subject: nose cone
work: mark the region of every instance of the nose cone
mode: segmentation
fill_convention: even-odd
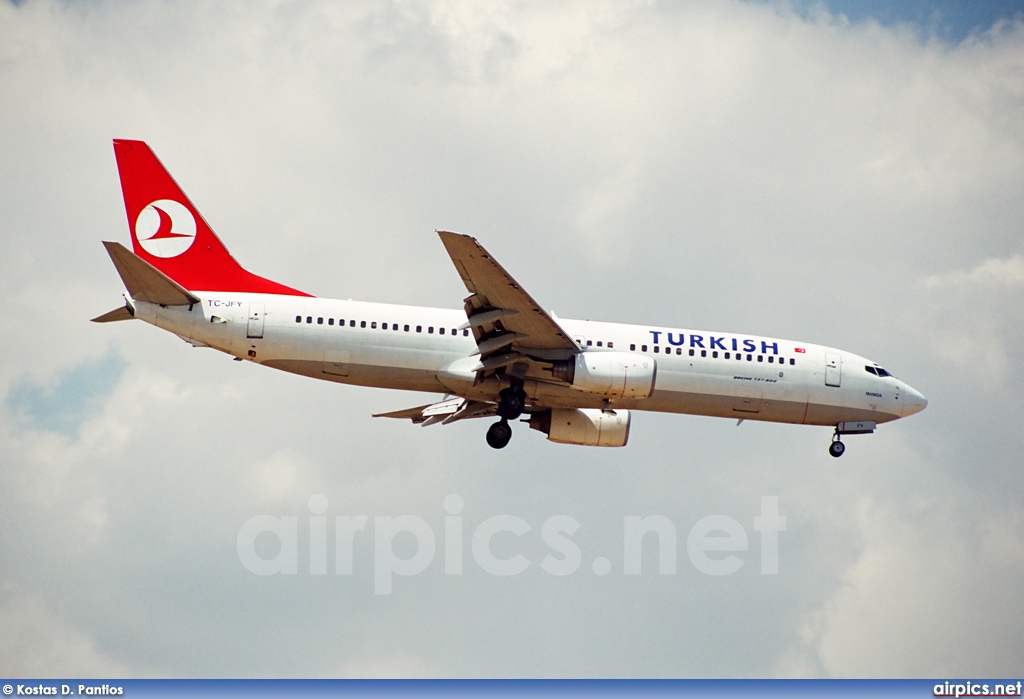
[[[915,414],[923,410],[927,407],[928,403],[927,399],[918,391],[908,385],[904,384],[904,391],[902,397],[904,402],[903,407],[903,417]]]

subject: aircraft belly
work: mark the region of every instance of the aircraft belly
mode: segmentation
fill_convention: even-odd
[[[444,353],[425,350],[421,348],[367,345],[354,342],[346,346],[349,351],[351,365],[372,368],[411,369],[436,372],[441,367],[452,361],[452,357]]]
[[[388,367],[357,364],[349,363],[347,369],[347,376],[325,370],[325,363],[321,360],[289,359],[272,359],[260,362],[262,365],[296,374],[342,383],[372,387],[431,392],[444,392],[446,387],[437,380],[436,371],[403,367]]]
[[[689,392],[655,391],[648,399],[616,402],[614,406],[632,410],[676,413],[784,423],[822,425],[830,426],[842,421],[870,420],[879,423],[895,420],[898,416],[883,412],[774,397],[764,397],[757,412],[738,410],[735,396],[729,395]]]

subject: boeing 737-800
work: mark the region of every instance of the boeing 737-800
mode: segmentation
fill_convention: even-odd
[[[212,347],[242,360],[322,380],[384,388],[445,394],[435,402],[377,416],[407,419],[425,426],[471,418],[496,418],[487,431],[487,444],[500,450],[512,439],[510,422],[520,418],[555,442],[593,446],[624,446],[629,436],[631,411],[642,410],[833,427],[830,455],[844,453],[843,435],[874,432],[876,425],[920,412],[928,403],[923,395],[874,362],[852,353],[813,344],[745,334],[562,319],[546,311],[473,237],[440,230],[439,235],[469,294],[459,310],[318,298],[248,272],[235,261],[144,141],[113,141],[132,242],[132,251],[113,241],[104,244],[126,288],[125,305],[93,320],[107,322],[137,318],[173,333],[197,347]]]

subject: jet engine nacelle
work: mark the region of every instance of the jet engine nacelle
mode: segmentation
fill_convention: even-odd
[[[629,410],[565,409],[556,408],[530,415],[530,427],[546,433],[549,441],[566,444],[587,446],[618,447],[625,446],[628,440],[630,425],[630,414]]]
[[[641,354],[620,352],[591,352],[578,353],[573,359],[554,363],[552,371],[554,377],[565,381],[578,390],[613,398],[643,399],[650,396],[654,387],[656,372],[656,363],[654,359]]]

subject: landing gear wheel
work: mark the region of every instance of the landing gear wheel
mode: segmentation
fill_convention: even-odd
[[[837,458],[843,455],[845,451],[845,445],[840,441],[836,440],[831,443],[829,449],[830,455]]]
[[[495,449],[500,449],[505,447],[509,442],[512,436],[512,430],[506,419],[505,419],[491,425],[486,434],[486,440],[489,446]]]
[[[526,396],[522,390],[518,388],[513,387],[504,389],[499,394],[498,415],[505,419],[512,420],[517,418],[521,415],[525,405]]]

